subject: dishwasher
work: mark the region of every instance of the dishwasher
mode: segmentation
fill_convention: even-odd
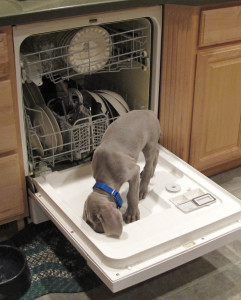
[[[139,202],[141,220],[128,224],[123,224],[123,232],[118,239],[94,232],[82,218],[84,203],[94,184],[91,168],[91,158],[107,127],[119,116],[135,109],[152,109],[158,117],[159,105],[161,53],[162,23],[162,6],[154,6],[147,8],[128,9],[116,12],[109,12],[16,26],[13,28],[18,97],[25,170],[28,186],[28,194],[31,220],[36,223],[51,219],[54,223],[86,260],[89,266],[112,291],[116,292],[167,271],[216,249],[240,236],[241,230],[241,206],[239,200],[160,145],[158,162],[154,176],[150,181],[148,196]],[[124,201],[122,210],[126,208],[127,183],[121,187],[120,193]],[[144,164],[144,157],[140,155],[138,162],[142,170]]]

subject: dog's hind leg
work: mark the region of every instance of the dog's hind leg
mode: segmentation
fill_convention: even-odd
[[[152,176],[151,177],[155,176],[154,175],[154,174],[158,160],[159,152],[159,146],[157,145],[154,159],[153,163]]]

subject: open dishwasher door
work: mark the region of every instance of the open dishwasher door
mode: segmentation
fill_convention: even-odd
[[[29,196],[37,203],[68,239],[85,258],[92,269],[114,293],[171,269],[216,249],[240,236],[241,230],[241,206],[240,201],[219,186],[164,148],[160,146],[160,150],[158,162],[154,177],[150,181],[148,196],[138,204],[142,218],[134,223],[124,224],[122,235],[118,238],[109,237],[103,234],[96,233],[82,218],[84,203],[94,184],[90,163],[85,164],[62,171],[49,174],[33,179],[38,192]],[[124,202],[123,209],[125,209],[126,197],[129,185],[123,185],[120,192]],[[144,157],[140,156],[138,163],[142,169],[144,165]]]
[[[124,96],[131,110],[136,109],[152,109],[158,116],[161,48],[162,6],[112,12],[95,14],[27,25],[14,27],[14,38],[18,96],[19,101],[22,139],[26,176],[31,175],[27,165],[32,165],[35,169],[44,162],[54,166],[63,160],[72,161],[80,156],[80,142],[84,140],[79,132],[83,125],[73,122],[72,116],[51,106],[52,96],[47,85],[46,89],[48,98],[43,100],[35,90],[31,92],[31,87],[35,85],[41,86],[41,80],[52,80],[55,99],[70,100],[61,94],[67,88],[78,90],[78,94],[87,90],[95,91],[110,89],[109,82],[113,84],[113,90]],[[185,263],[219,247],[240,236],[241,230],[241,202],[160,145],[159,158],[155,174],[150,183],[148,196],[139,202],[141,219],[131,224],[124,224],[121,238],[113,238],[95,232],[82,218],[84,204],[95,182],[91,170],[91,163],[84,163],[77,166],[43,175],[38,175],[32,180],[38,192],[29,192],[30,206],[39,205],[42,209],[83,256],[94,271],[114,293]],[[59,122],[63,119],[66,126],[56,130],[50,126],[46,127],[48,116],[53,118],[45,104],[49,105]],[[104,47],[92,47],[92,41],[107,42],[107,60],[105,55],[101,59],[101,64],[96,64],[96,53]],[[87,31],[93,34],[102,33],[104,37],[87,41],[85,35]],[[125,203],[128,185],[122,185],[120,192],[124,201],[123,213],[126,207]],[[98,145],[94,141],[100,141],[101,135],[96,139],[81,150],[88,151]],[[77,50],[73,49],[75,37],[84,37]],[[138,162],[142,170],[144,164],[144,159],[141,155]],[[82,50],[92,54],[87,62]],[[92,125],[87,127],[88,132],[97,132]],[[37,52],[31,47],[40,44]],[[76,82],[74,86],[66,85],[71,83],[71,79]],[[83,68],[77,68],[79,59]],[[106,30],[111,37],[106,38]],[[62,92],[61,82],[65,84]],[[52,47],[52,41],[58,42]],[[54,120],[52,125],[58,126]],[[73,105],[66,105],[72,109]]]

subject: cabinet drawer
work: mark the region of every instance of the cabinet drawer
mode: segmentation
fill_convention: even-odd
[[[1,177],[0,184],[0,220],[2,220],[16,216],[24,213],[24,203],[23,192],[21,182],[21,174],[19,164],[19,159],[17,154],[4,157],[0,158],[0,179]]]
[[[199,46],[205,46],[223,43],[233,41],[241,40],[241,6],[236,6],[232,7],[207,10],[201,11],[200,29]]]
[[[11,82],[8,80],[4,81],[0,81],[0,136],[0,153],[1,153],[13,150],[17,148],[17,139],[14,114],[13,99],[12,100]]]
[[[5,33],[1,33],[0,31],[0,78],[6,76],[8,72],[8,55],[7,38],[7,34]]]

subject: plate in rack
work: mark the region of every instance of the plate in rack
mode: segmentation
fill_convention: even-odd
[[[72,38],[69,44],[67,52],[68,58],[68,62],[73,68],[77,73],[83,73],[96,72],[104,67],[108,60],[111,54],[112,48],[111,38],[108,32],[103,28],[99,26],[90,26],[79,30]]]
[[[105,98],[109,103],[116,111],[120,116],[126,113],[127,113],[127,111],[123,105],[116,99],[112,96],[103,92],[99,92],[98,94]]]
[[[56,153],[57,147],[57,140],[55,131],[53,125],[44,109],[40,106],[36,104],[33,109],[31,116],[34,128],[35,128],[37,132],[44,149],[49,149],[52,154]]]
[[[42,156],[44,156],[44,152],[43,147],[37,134],[33,132],[34,133],[30,133],[29,136],[30,144],[33,150],[35,150]]]
[[[58,151],[62,151],[63,149],[63,139],[61,133],[60,128],[56,119],[54,115],[50,109],[45,105],[43,106],[41,106],[44,110],[48,116],[51,122],[55,132],[57,141],[57,147]]]
[[[113,97],[117,100],[124,106],[127,111],[130,111],[130,109],[127,103],[121,95],[115,92],[108,90],[99,90],[99,92],[102,92],[107,94]]]

